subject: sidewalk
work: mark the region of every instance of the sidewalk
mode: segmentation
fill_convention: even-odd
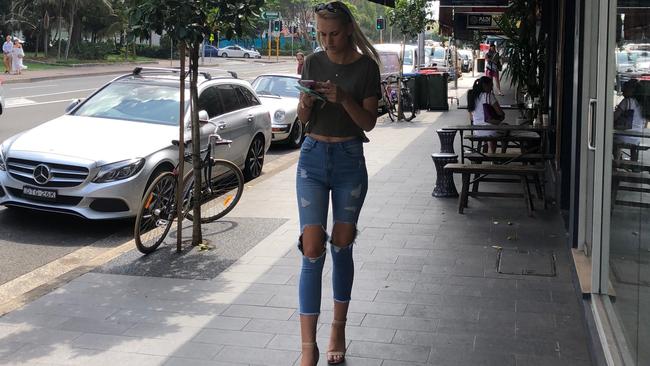
[[[534,217],[527,217],[521,200],[471,198],[465,215],[457,215],[457,199],[438,199],[431,197],[435,175],[430,153],[439,151],[439,141],[434,131],[442,126],[467,122],[467,111],[453,108],[450,112],[423,112],[411,123],[380,123],[369,135],[371,142],[365,145],[370,187],[359,225],[360,234],[355,249],[355,286],[348,319],[347,337],[348,347],[347,365],[416,366],[421,365],[576,366],[591,365],[581,304],[574,288],[572,268],[561,218],[557,208],[541,209],[538,201]],[[249,220],[275,220],[274,229],[231,266],[211,279],[205,280],[120,275],[95,272],[81,276],[53,292],[0,318],[0,365],[62,364],[173,365],[299,365],[300,345],[297,305],[297,285],[300,260],[295,245],[298,233],[294,166],[247,188],[240,204],[225,220],[235,224]],[[512,268],[531,258],[522,253],[555,254],[556,277],[500,274],[496,272],[497,248],[503,247],[505,267]],[[330,263],[327,259],[318,341],[322,354],[320,364],[324,364],[332,315]],[[203,226],[207,238],[225,247],[227,231],[216,223]],[[172,261],[170,271],[178,270]]]
[[[165,68],[172,67],[179,67],[180,63],[179,60],[161,60],[144,63],[133,62],[114,64],[97,65],[66,67],[62,67],[44,70],[33,70],[27,69],[20,75],[16,75],[0,74],[0,81],[4,84],[24,83],[41,81],[83,76],[95,76],[116,74],[130,72],[137,66],[154,67],[161,67]],[[224,62],[252,62],[264,64],[267,63],[276,63],[276,57],[269,59],[265,57],[248,61],[230,58],[226,59],[216,58],[206,58],[205,63],[199,65],[217,67]],[[294,60],[294,58],[287,56],[282,56],[278,59],[280,63],[290,60]]]

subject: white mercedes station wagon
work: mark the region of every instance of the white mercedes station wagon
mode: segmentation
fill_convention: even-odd
[[[89,219],[109,219],[135,216],[146,188],[155,177],[165,171],[171,171],[178,162],[178,148],[170,143],[179,136],[179,113],[180,95],[178,69],[150,69],[138,67],[130,74],[116,78],[100,88],[83,101],[74,101],[66,110],[65,115],[9,138],[0,144],[0,205],[19,207],[76,215]],[[199,111],[206,111],[209,119],[201,122],[201,145],[207,144],[209,134],[217,132],[222,138],[234,141],[230,146],[218,146],[214,152],[216,157],[230,160],[241,167],[247,179],[255,178],[261,174],[265,154],[271,144],[271,117],[268,109],[263,106],[248,82],[237,79],[235,74],[224,77],[211,76],[208,72],[202,72],[199,81]],[[186,139],[191,139],[189,106],[184,121]],[[189,83],[186,83],[185,106],[189,105]]]

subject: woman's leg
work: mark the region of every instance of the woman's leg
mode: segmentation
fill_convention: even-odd
[[[495,72],[494,76],[493,77],[494,83],[496,87],[498,95],[503,96],[500,85],[500,76],[498,72]]]
[[[335,151],[334,158],[335,163],[332,172],[332,207],[334,222],[331,244],[331,253],[333,265],[332,272],[332,280],[334,303],[334,317],[331,330],[330,343],[328,349],[328,363],[341,363],[345,357],[345,323],[350,300],[353,283],[354,273],[353,248],[357,233],[357,221],[364,202],[368,187],[368,180],[362,142],[354,140],[340,144]]]
[[[296,188],[301,230],[298,246],[302,253],[302,265],[299,283],[299,306],[301,330],[301,337],[303,345],[303,352],[301,360],[301,366],[310,366],[315,365],[319,350],[315,346],[317,321],[320,313],[322,278],[322,273],[326,255],[325,246],[328,238],[325,230],[329,203],[329,185],[327,181],[327,176],[324,150],[321,144],[308,137],[303,144],[298,164],[296,180]]]

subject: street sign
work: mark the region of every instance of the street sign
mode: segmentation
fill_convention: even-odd
[[[262,17],[267,20],[275,19],[279,18],[279,12],[271,11],[266,11],[262,13]]]

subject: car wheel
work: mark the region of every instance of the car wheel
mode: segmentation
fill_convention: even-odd
[[[243,57],[245,58],[249,58],[251,56],[247,53],[245,53]]]
[[[291,132],[287,140],[288,145],[293,148],[297,148],[301,146],[304,138],[304,131],[303,124],[298,120],[296,120],[291,128]]]
[[[247,181],[251,180],[259,176],[261,173],[264,161],[264,140],[260,137],[256,137],[252,142],[249,148],[246,158],[245,165],[243,173]]]
[[[227,58],[228,56],[228,54],[224,52],[222,52],[221,57]]]

